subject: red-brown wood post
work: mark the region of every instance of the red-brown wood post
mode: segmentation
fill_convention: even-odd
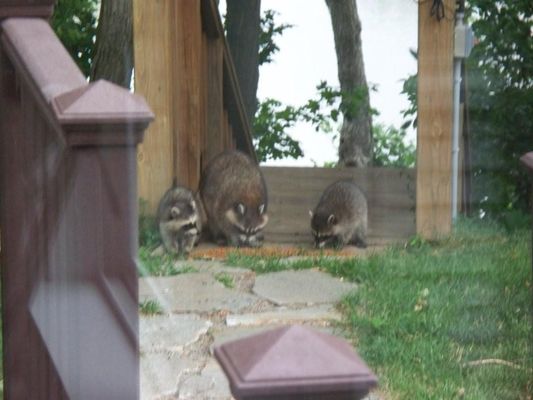
[[[1,265],[4,361],[4,390],[6,399],[139,399],[138,286],[136,263],[137,240],[136,145],[141,141],[144,130],[153,116],[143,99],[105,81],[88,84],[47,23],[41,19],[10,18],[0,24],[0,224],[2,231]]]

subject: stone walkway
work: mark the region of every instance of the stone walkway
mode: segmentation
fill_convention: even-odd
[[[140,323],[141,370],[141,399],[226,400],[232,399],[226,378],[212,355],[213,346],[218,344],[282,325],[293,323],[306,324],[334,333],[331,322],[341,319],[335,306],[344,295],[356,289],[356,284],[344,282],[318,270],[288,271],[258,275],[246,269],[230,267],[215,261],[182,261],[177,264],[191,271],[172,277],[140,278],[140,301],[155,300],[162,306],[165,314],[153,316],[141,316]]]

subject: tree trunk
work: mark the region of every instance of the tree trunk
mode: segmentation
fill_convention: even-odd
[[[133,49],[132,0],[102,0],[96,40],[94,60],[92,64],[90,81],[94,81],[98,79],[106,79],[128,89],[130,88],[131,78],[133,66]]]
[[[227,13],[226,17],[227,39],[235,67],[248,119],[252,127],[257,105],[257,99],[256,95],[259,75],[258,55],[259,51],[260,17],[260,12],[261,0],[227,0]]]
[[[361,24],[359,19],[355,0],[326,0],[330,14],[334,36],[338,67],[338,75],[343,97],[346,96],[343,101],[343,122],[340,135],[339,154],[339,165],[363,167],[372,162],[373,144],[371,126],[371,118],[368,88],[364,68],[361,39]],[[356,108],[349,107],[355,97],[360,99]]]

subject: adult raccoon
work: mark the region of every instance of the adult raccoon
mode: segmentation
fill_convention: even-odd
[[[209,229],[214,240],[233,246],[246,246],[257,247],[262,245],[263,239],[262,231],[268,221],[267,210],[267,191],[264,178],[258,166],[246,155],[237,151],[229,151],[220,154],[213,159],[206,168],[202,176],[200,184],[200,194],[207,218]]]
[[[367,220],[367,200],[361,189],[352,180],[342,180],[334,183],[327,187],[322,195],[318,204],[313,212],[310,211],[311,221],[311,228],[315,242],[315,247],[320,248],[327,246],[332,246],[341,247],[349,243],[361,247],[366,247]]]
[[[197,201],[193,193],[189,189],[178,185],[175,180],[173,185],[163,196],[160,201],[157,214],[159,229],[163,244],[167,252],[175,254],[188,254],[198,241],[202,229],[201,206]]]

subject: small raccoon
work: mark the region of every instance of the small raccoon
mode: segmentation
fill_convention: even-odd
[[[352,180],[342,180],[334,183],[327,187],[314,211],[310,211],[311,221],[311,228],[315,242],[315,247],[320,248],[327,246],[341,247],[350,243],[362,248],[366,247],[367,217],[367,201],[365,196],[359,187]]]
[[[214,240],[233,246],[243,246],[258,247],[262,245],[263,239],[262,231],[268,221],[267,210],[267,190],[263,176],[258,166],[246,155],[237,151],[229,151],[220,154],[213,159],[205,169],[200,184],[200,193],[207,218],[209,228]]]
[[[173,186],[167,190],[160,201],[157,214],[160,234],[165,248],[167,252],[175,254],[188,254],[198,241],[202,229],[201,212],[200,206],[195,198],[194,194],[188,189],[178,185],[175,181]]]

